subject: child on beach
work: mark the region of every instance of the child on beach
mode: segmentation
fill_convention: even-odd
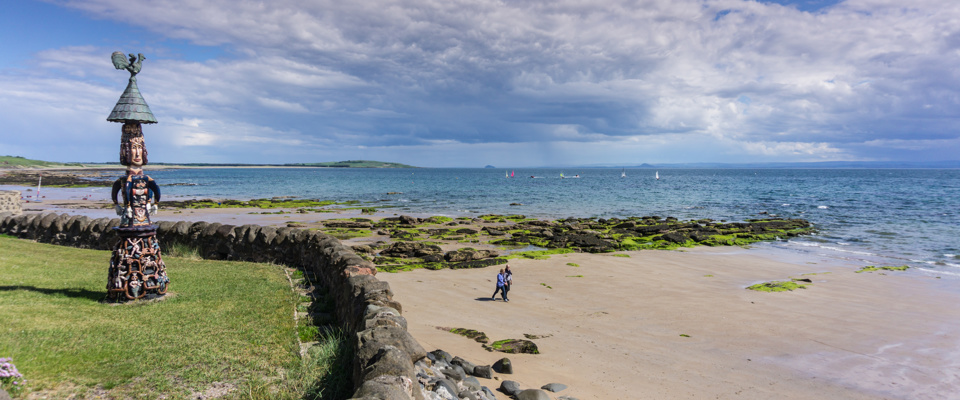
[[[496,289],[490,300],[496,300],[496,296],[498,292],[502,292],[502,297],[505,302],[508,302],[506,290],[504,288],[506,276],[504,268],[503,270],[502,268],[497,276],[497,284]]]

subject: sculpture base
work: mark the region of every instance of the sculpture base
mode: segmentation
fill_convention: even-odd
[[[152,299],[165,295],[169,285],[169,280],[165,271],[165,265],[161,257],[160,245],[156,235],[156,225],[146,225],[134,227],[118,227],[114,228],[120,237],[113,250],[109,268],[107,288],[108,292],[107,300],[111,302],[122,302],[139,299]]]

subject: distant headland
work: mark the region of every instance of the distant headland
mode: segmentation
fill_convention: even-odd
[[[399,163],[365,160],[348,160],[339,161],[312,163],[261,164],[237,163],[174,163],[150,162],[150,166],[177,167],[207,167],[211,168],[224,167],[310,167],[333,168],[420,168],[418,167]],[[108,168],[113,167],[122,168],[118,164],[110,163],[86,162],[79,162],[63,163],[28,159],[20,156],[0,156],[0,169],[71,168]]]

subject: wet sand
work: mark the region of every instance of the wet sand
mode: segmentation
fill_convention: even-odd
[[[548,260],[511,260],[516,282],[508,303],[490,300],[499,266],[472,270],[415,271],[377,276],[390,283],[412,333],[426,350],[442,349],[482,366],[504,357],[512,359],[516,373],[481,382],[494,390],[505,379],[520,381],[522,388],[536,388],[555,381],[570,386],[558,394],[587,399],[741,398],[746,399],[955,399],[960,389],[960,291],[934,278],[901,272],[854,273],[860,265],[759,247],[754,249],[728,248],[700,248],[682,251],[628,251],[629,258],[594,254],[557,255]],[[259,214],[259,209],[162,210],[155,219],[283,226],[290,221],[304,222],[360,216],[358,210],[325,214]],[[97,217],[115,217],[108,205],[109,187],[47,190],[42,203],[23,203],[26,212],[53,211]],[[534,340],[542,354],[533,355],[486,352],[478,343],[436,327],[479,329],[493,340],[523,338],[525,333],[546,337]],[[811,278],[807,289],[768,294],[744,289],[753,283],[793,278]],[[0,186],[0,190],[22,190],[26,187]],[[376,219],[393,213],[363,217]]]

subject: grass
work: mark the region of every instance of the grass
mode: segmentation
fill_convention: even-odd
[[[344,370],[339,377],[328,375],[350,361],[344,353],[349,346],[343,334],[327,333],[320,347],[333,346],[335,351],[311,348],[305,357],[299,357],[298,332],[291,313],[298,301],[279,265],[186,259],[168,256],[164,257],[172,283],[166,300],[118,305],[101,304],[110,253],[42,244],[0,236],[0,340],[0,355],[13,358],[29,382],[28,390],[49,398],[97,396],[112,398],[192,398],[219,383],[234,388],[225,398],[284,398],[323,397],[346,390],[324,385],[350,380]]]

